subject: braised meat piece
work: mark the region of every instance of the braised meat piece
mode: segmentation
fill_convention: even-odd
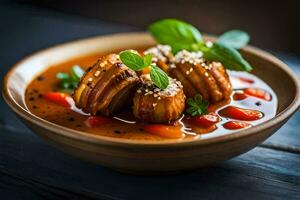
[[[118,54],[111,54],[104,56],[100,60],[88,69],[81,79],[77,87],[74,92],[73,97],[75,101],[76,106],[86,112],[94,115],[98,112],[105,115],[110,115],[124,105],[129,98],[134,88],[139,81],[139,79],[136,73],[120,62]]]
[[[198,93],[202,95],[203,99],[208,100],[213,103],[218,102],[222,100],[229,99],[233,89],[227,73],[224,67],[221,63],[217,62],[213,62],[205,61],[202,57],[202,52],[189,52],[184,50],[177,53],[175,57],[174,62],[170,66],[169,75],[174,78],[178,80],[182,83],[184,91],[187,97],[194,97]]]
[[[162,90],[156,87],[153,83],[149,78],[148,75],[143,75],[142,80],[141,86],[140,86],[135,94],[133,102],[133,113],[136,118],[149,122],[160,123],[168,123],[177,119],[181,116],[185,106],[185,96],[180,82],[170,78],[169,85],[166,89]]]

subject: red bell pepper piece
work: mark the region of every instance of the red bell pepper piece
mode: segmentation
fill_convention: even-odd
[[[153,124],[151,125],[147,125],[143,126],[143,129],[147,132],[152,134],[157,135],[162,137],[175,139],[184,137],[184,133],[182,133],[180,127],[178,126],[172,126],[157,124]]]
[[[229,121],[223,124],[223,126],[224,128],[232,130],[240,129],[248,127],[252,126],[251,125],[245,122],[237,121]]]
[[[99,116],[90,116],[85,122],[85,124],[89,127],[95,127],[100,126],[109,122],[109,119],[107,117]]]
[[[56,92],[47,92],[49,93],[45,93],[43,96],[45,99],[59,105],[66,107],[70,107],[71,105],[72,98],[68,95],[64,93]]]
[[[220,111],[220,115],[221,115],[225,117],[233,118],[233,119],[249,121],[257,120],[263,117],[263,113],[260,112],[260,111],[248,109],[239,108],[234,106],[229,106]]]
[[[210,127],[214,125],[221,120],[220,119],[215,113],[208,113],[210,114],[203,115],[192,117],[188,120],[193,124],[204,128]]]
[[[238,101],[246,99],[248,97],[247,93],[246,95],[243,91],[238,91],[234,93],[233,98],[235,101]]]
[[[261,89],[255,88],[246,88],[248,89],[244,89],[244,93],[248,95],[262,99],[267,101],[271,101],[272,99],[271,93],[270,95],[268,92]]]

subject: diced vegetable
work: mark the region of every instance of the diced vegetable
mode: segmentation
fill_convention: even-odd
[[[223,125],[224,128],[232,130],[240,129],[248,127],[252,126],[251,125],[245,122],[237,121],[231,121],[227,122],[224,124]]]
[[[220,114],[226,117],[233,118],[233,119],[249,121],[257,120],[263,117],[263,115],[260,111],[247,109],[240,108],[233,106],[229,106],[224,109],[220,111]]]
[[[146,132],[163,137],[168,138],[176,139],[179,138],[183,138],[184,136],[184,132],[183,134],[178,126],[172,126],[156,124],[152,124],[154,125],[146,125],[143,127]]]
[[[109,119],[107,117],[99,116],[90,116],[85,122],[85,124],[89,127],[95,127],[100,126],[109,122]]]
[[[221,120],[220,119],[215,113],[209,113],[209,114],[198,116],[192,117],[189,119],[189,123],[190,122],[195,125],[205,128],[210,127],[214,125]]]
[[[244,93],[249,95],[252,96],[268,101],[271,101],[272,99],[271,93],[270,95],[268,92],[267,92],[261,89],[255,88],[248,88],[244,90]]]
[[[64,93],[56,92],[47,92],[49,93],[45,93],[43,96],[45,99],[54,103],[65,107],[69,107],[71,106],[72,98],[68,95]]]

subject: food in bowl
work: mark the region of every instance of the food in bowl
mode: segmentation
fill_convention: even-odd
[[[177,20],[167,19],[150,24],[149,31],[157,41],[158,45],[142,49],[129,49],[118,52],[110,52],[104,55],[90,55],[78,58],[50,67],[39,75],[27,87],[25,98],[28,109],[34,114],[48,121],[70,128],[97,135],[138,140],[161,140],[205,137],[209,135],[224,135],[259,124],[274,117],[277,109],[277,97],[271,88],[263,81],[251,73],[252,68],[248,62],[239,54],[238,49],[246,45],[249,39],[247,34],[241,31],[231,31],[224,34],[216,42],[208,41],[202,41],[200,32],[191,25]]]

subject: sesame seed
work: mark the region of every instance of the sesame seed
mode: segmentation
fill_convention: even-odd
[[[172,63],[170,66],[170,68],[176,68],[176,65]]]
[[[156,61],[160,60],[164,62],[166,62],[168,58],[169,60],[171,56],[172,58],[171,47],[168,45],[158,45],[156,46],[148,49],[144,52],[145,56],[147,54],[152,54],[153,56],[152,61],[154,62],[158,62]]]
[[[141,93],[142,92],[139,88],[137,91],[137,93]]]
[[[221,67],[223,65],[219,62],[215,62],[215,64],[217,67]]]
[[[193,70],[193,68],[190,68],[189,72],[192,72]]]
[[[158,103],[156,103],[151,104],[153,105],[154,108],[157,104]]]
[[[174,60],[173,58],[173,62],[178,63],[182,63],[182,64],[186,62],[190,63],[191,64],[199,64],[204,61],[203,60],[202,57],[203,57],[203,53],[201,51],[195,52],[191,52],[184,50],[181,51],[176,54]]]
[[[99,76],[101,72],[97,70],[94,75],[96,77],[98,77]]]
[[[91,82],[93,81],[93,78],[90,77],[89,79],[88,77],[88,81]]]
[[[186,75],[189,75],[191,73],[188,71],[186,71]]]

